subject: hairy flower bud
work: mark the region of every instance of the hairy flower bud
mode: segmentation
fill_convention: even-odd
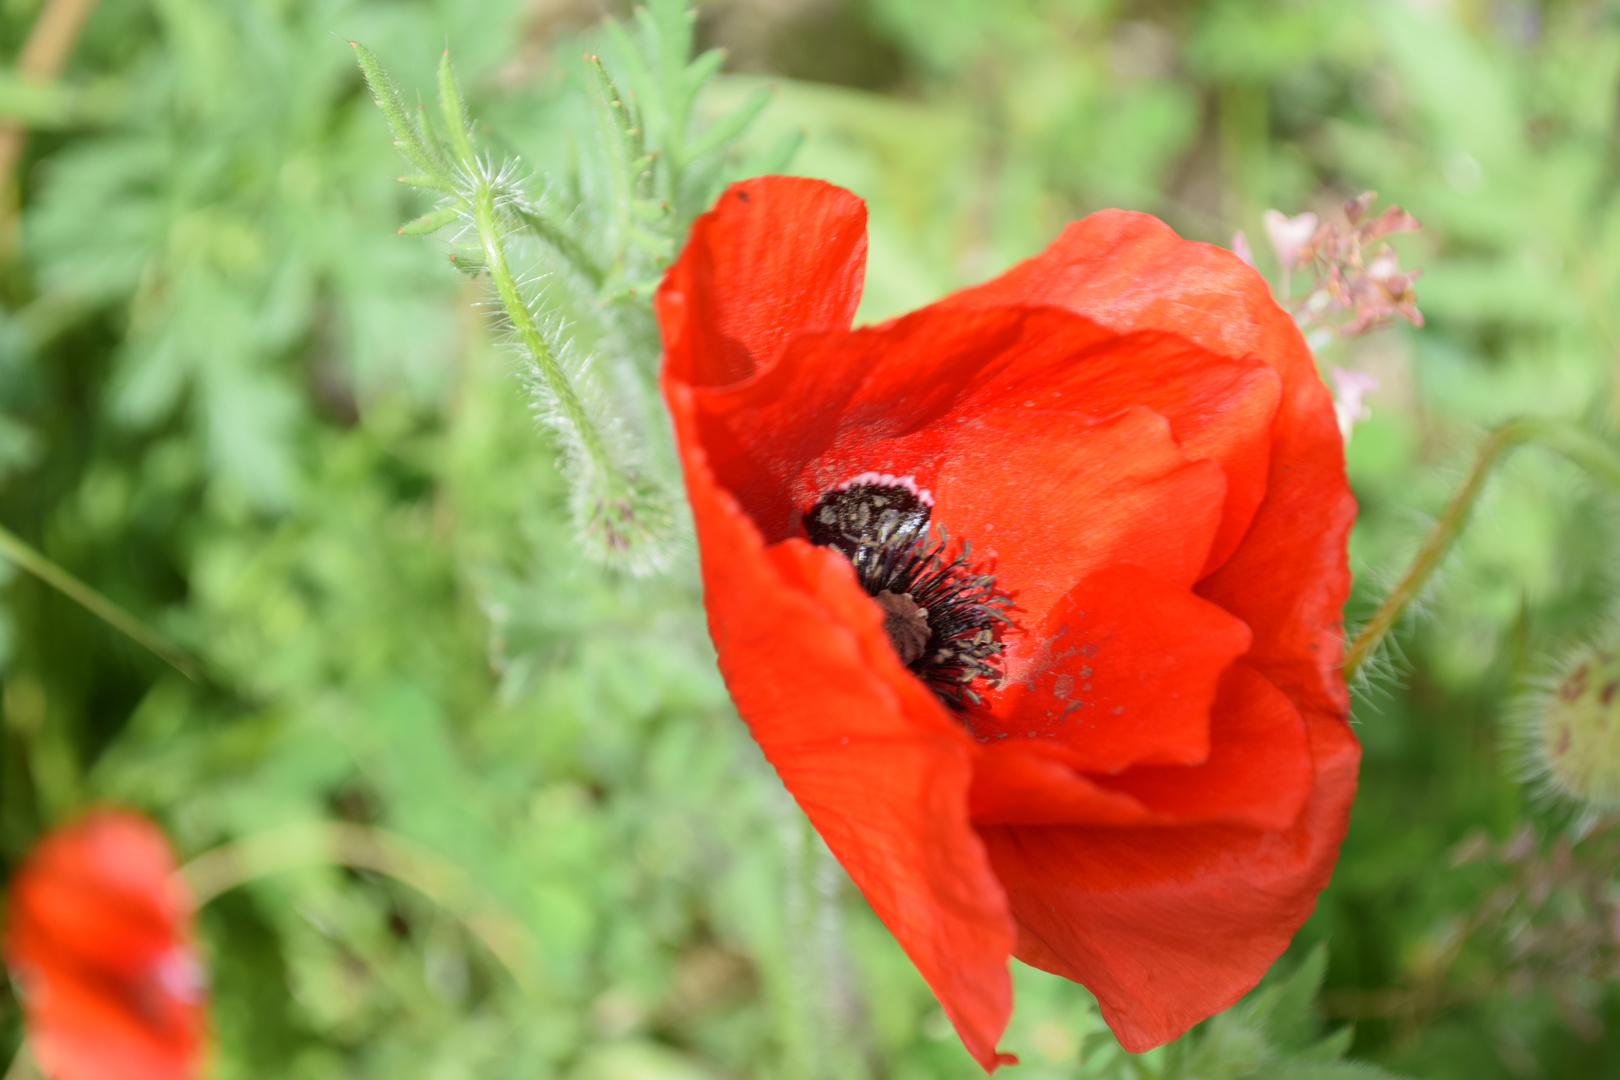
[[[1533,719],[1531,747],[1537,770],[1558,791],[1594,810],[1620,809],[1620,656],[1606,648],[1592,648],[1579,653],[1565,670]]]

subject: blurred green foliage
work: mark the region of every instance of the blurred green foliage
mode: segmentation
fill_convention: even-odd
[[[977,1076],[923,984],[828,860],[731,713],[708,651],[688,550],[665,578],[626,580],[578,553],[566,489],[515,362],[491,333],[484,289],[450,266],[446,241],[395,235],[432,204],[394,181],[401,167],[344,40],[363,40],[429,105],[440,51],[450,45],[482,139],[561,179],[593,133],[585,52],[624,57],[584,0],[101,0],[60,84],[32,87],[0,72],[0,115],[31,125],[0,289],[0,522],[201,657],[209,676],[192,685],[32,578],[7,573],[1,638],[0,857],[10,867],[43,828],[93,799],[120,799],[157,815],[186,856],[286,825],[331,819],[386,829],[458,866],[522,932],[522,956],[493,958],[457,915],[387,876],[324,866],[260,878],[206,905],[200,927],[215,975],[217,1077],[571,1077],[580,1080]],[[1188,236],[1223,244],[1241,227],[1271,271],[1258,216],[1267,207],[1323,213],[1367,187],[1418,215],[1426,230],[1399,242],[1429,323],[1330,346],[1322,358],[1382,380],[1348,453],[1362,514],[1352,545],[1360,617],[1401,569],[1488,425],[1524,412],[1603,426],[1614,411],[1620,343],[1620,4],[1596,0],[719,0],[701,7],[700,39],[730,47],[728,67],[696,107],[707,124],[769,83],[773,98],[747,137],[755,169],[804,133],[793,170],[847,185],[870,201],[873,244],[862,318],[893,315],[1035,252],[1069,219],[1110,204],[1156,212]],[[1118,1051],[1083,990],[1018,966],[1018,1011],[1006,1040],[1026,1077],[1357,1077],[1392,1071],[1442,1079],[1620,1076],[1620,996],[1614,980],[1614,844],[1563,841],[1573,815],[1523,786],[1510,728],[1515,701],[1572,646],[1614,633],[1620,529],[1613,500],[1565,463],[1526,449],[1503,470],[1421,614],[1356,697],[1364,780],[1339,872],[1275,982],[1177,1045],[1134,1059]],[[635,357],[650,348],[651,326],[584,306],[567,318]],[[0,0],[0,44],[14,56],[40,0]],[[528,268],[542,304],[569,296],[543,250]],[[539,201],[566,219],[582,195],[559,180]],[[1341,1029],[1325,1040],[1310,1000],[1327,958],[1321,1006]],[[6,1052],[19,1038],[16,1006],[0,1002]]]

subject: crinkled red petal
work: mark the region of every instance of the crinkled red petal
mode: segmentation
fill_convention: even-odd
[[[869,470],[912,476],[936,496],[935,519],[953,535],[968,538],[1005,587],[1013,588],[1022,618],[1032,621],[1091,569],[1111,560],[1128,560],[1170,580],[1190,584],[1199,577],[1222,519],[1225,473],[1212,461],[1189,463],[1166,422],[1147,409],[1124,407],[1089,413],[1036,400],[1017,389],[1037,379],[1061,387],[1079,371],[1108,373],[1170,357],[1183,362],[1190,346],[1161,336],[1121,338],[1058,309],[1000,309],[972,312],[929,310],[881,327],[804,335],[742,383],[693,389],[696,428],[720,485],[735,496],[769,543],[800,533],[799,519],[822,491]],[[1205,375],[1188,366],[1183,373],[1188,395],[1248,409],[1257,398],[1262,420],[1268,415],[1267,378],[1217,361]]]
[[[1151,215],[1104,210],[1069,225],[1047,250],[987,283],[955,294],[941,303],[964,308],[1039,303],[1062,305],[1122,334],[1151,330],[1173,333],[1226,358],[1263,360],[1281,376],[1281,396],[1273,424],[1263,500],[1237,545],[1199,590],[1244,620],[1256,633],[1250,661],[1307,712],[1342,719],[1349,705],[1342,677],[1341,609],[1350,585],[1344,546],[1356,508],[1344,475],[1342,443],[1333,417],[1331,397],[1293,320],[1273,302],[1266,280],[1227,250],[1183,240]],[[1168,416],[1185,450],[1204,440],[1233,446],[1244,443],[1216,433],[1226,418],[1221,412],[1178,414],[1170,405],[1150,399],[1141,401]],[[1229,516],[1238,514],[1231,501],[1252,498],[1254,472],[1228,466]]]
[[[1117,561],[1097,569],[1072,589],[1023,642],[1020,655],[1007,664],[1007,684],[992,698],[993,707],[987,714],[971,713],[964,720],[980,739],[1039,740],[1062,746],[1069,765],[1084,772],[1117,773],[1135,764],[1188,765],[1203,763],[1210,753],[1210,712],[1223,671],[1249,647],[1249,629],[1221,608],[1137,566]]]
[[[1313,788],[1313,769],[1304,720],[1290,699],[1241,660],[1226,669],[1210,713],[1210,755],[1196,767],[1137,766],[1117,776],[1095,777],[1104,791],[1134,797],[1160,822],[1223,822],[1281,831],[1293,826]]]
[[[679,438],[700,546],[707,610],[721,670],[740,713],[786,786],[935,992],[972,1054],[988,1069],[1009,1060],[994,1048],[1012,1010],[1007,960],[1016,935],[1006,904],[966,813],[973,743],[926,687],[900,665],[882,629],[880,608],[858,586],[848,562],[834,552],[791,539],[766,548],[758,531],[729,494],[715,485],[702,447],[693,436],[692,389],[669,379],[665,386]]]
[[[692,230],[688,244],[661,284],[655,299],[672,375],[693,386],[725,385],[749,377],[757,368],[771,364],[794,335],[819,330],[849,328],[859,302],[865,269],[866,213],[863,202],[847,191],[814,179],[765,177],[733,184]]]
[[[994,826],[981,829],[998,877],[1006,888],[1021,929],[1017,955],[1030,964],[1083,983],[1097,996],[1104,1017],[1127,1050],[1142,1051],[1172,1039],[1203,1018],[1236,1002],[1281,953],[1327,883],[1347,824],[1360,749],[1345,725],[1317,724],[1307,730],[1315,779],[1305,806],[1290,829],[1276,831],[1217,825],[1108,829],[1060,826]]]
[[[1017,604],[1017,618],[1027,626],[1039,626],[1053,605],[1085,577],[1111,565],[1130,564],[1186,589],[1196,581],[1220,520],[1226,481],[1219,467],[1211,461],[1187,462],[1163,417],[1147,409],[1132,408],[1100,421],[1063,412],[1015,406],[964,417],[945,426],[947,468],[933,475],[934,517],[954,535],[967,537]]]
[[[1281,831],[1293,826],[1313,788],[1313,767],[1303,720],[1294,705],[1264,678],[1240,662],[1225,669],[1214,704],[1205,706],[1212,719],[1208,760],[1195,767],[1137,766],[1116,775],[1087,770],[1084,752],[1060,741],[1038,738],[993,739],[982,746],[971,793],[971,810],[978,825],[1150,825],[1170,827],[1215,823]]]

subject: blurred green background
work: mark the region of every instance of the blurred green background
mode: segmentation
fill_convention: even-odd
[[[424,100],[447,42],[489,143],[555,173],[589,131],[582,53],[603,48],[599,17],[626,10],[591,0],[100,0],[59,79],[39,87],[0,72],[0,114],[27,131],[14,193],[0,211],[0,523],[201,657],[209,677],[191,684],[57,593],[1,564],[0,864],[10,868],[46,826],[97,799],[145,808],[188,856],[292,823],[339,821],[388,829],[467,875],[466,905],[436,904],[385,875],[326,866],[267,876],[219,896],[199,917],[215,984],[215,1077],[650,1080],[979,1076],[910,965],[829,863],[735,718],[712,666],[688,552],[664,579],[614,577],[577,554],[554,456],[471,282],[449,266],[443,241],[395,235],[429,204],[394,182],[401,168],[344,39],[363,40]],[[894,315],[1038,251],[1066,221],[1107,205],[1153,211],[1189,237],[1225,244],[1242,228],[1271,272],[1259,214],[1268,207],[1324,214],[1369,187],[1426,223],[1399,245],[1428,321],[1328,346],[1321,359],[1380,379],[1348,454],[1361,509],[1350,617],[1364,617],[1407,561],[1489,425],[1525,413],[1606,427],[1620,391],[1620,3],[1600,0],[718,0],[700,5],[699,41],[730,50],[699,111],[713,117],[764,82],[776,89],[747,146],[805,133],[791,171],[829,178],[869,200],[873,239],[862,318]],[[1354,706],[1366,753],[1361,791],[1337,875],[1281,969],[1304,972],[1165,1052],[1123,1058],[1083,990],[1016,965],[1019,1009],[1004,1045],[1025,1058],[1016,1076],[1346,1077],[1397,1074],[1470,1080],[1620,1076],[1620,842],[1522,779],[1525,696],[1572,648],[1616,633],[1617,501],[1563,462],[1527,449],[1501,470],[1457,552]],[[0,0],[0,55],[17,56],[42,0]],[[499,910],[523,947],[497,957],[468,930],[468,910]],[[11,996],[0,997],[0,1055],[18,1045],[21,1018]],[[1322,942],[1328,966],[1313,1013],[1306,998]],[[1364,1066],[1326,1064],[1345,1040]],[[1343,1034],[1318,1047],[1319,1019]]]

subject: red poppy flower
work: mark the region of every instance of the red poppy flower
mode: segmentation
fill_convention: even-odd
[[[101,811],[49,833],[19,867],[9,888],[4,939],[5,962],[23,1001],[30,1049],[44,1074],[54,1080],[185,1080],[198,1074],[205,1026],[203,972],[190,943],[191,902],[175,875],[175,860],[162,833],[146,820],[124,812]]]
[[[734,702],[782,780],[931,986],[971,1052],[988,1069],[1016,1059],[995,1050],[1012,1008],[1008,954],[1089,986],[1125,1048],[1146,1050],[1237,1000],[1284,949],[1327,880],[1345,829],[1360,750],[1347,725],[1339,612],[1349,584],[1344,543],[1354,514],[1332,405],[1301,336],[1255,272],[1225,250],[1182,240],[1153,217],[1109,210],[1070,225],[1048,250],[991,281],[884,324],[851,329],[864,275],[865,209],[853,194],[814,180],[768,177],[733,185],[699,221],[655,298],[667,357],[663,377],[695,519],[711,634]]]

